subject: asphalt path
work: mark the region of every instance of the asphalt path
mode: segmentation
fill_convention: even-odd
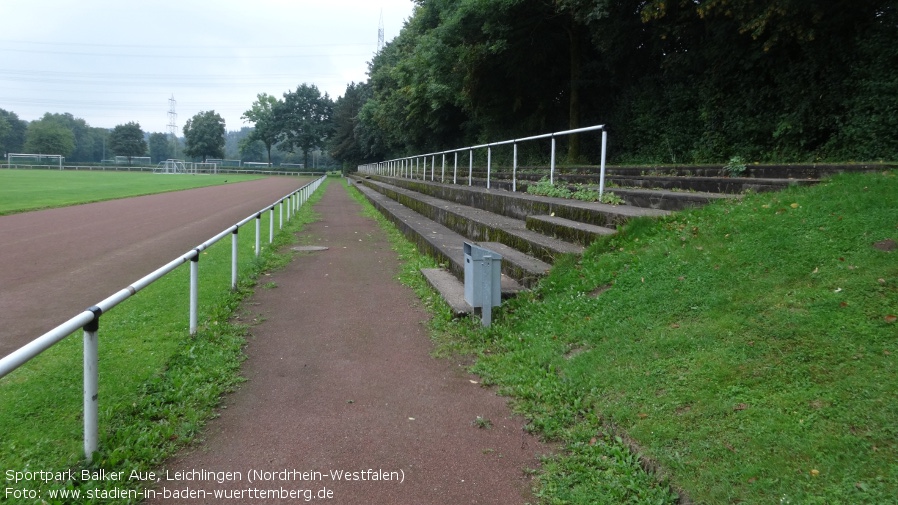
[[[236,223],[285,196],[312,179],[289,177],[272,177],[258,180],[4,216],[0,216],[0,358],[16,349]]]
[[[228,396],[218,416],[207,426],[204,442],[166,464],[147,504],[194,503],[236,503],[269,504],[319,502],[338,504],[469,504],[518,505],[534,502],[528,470],[539,467],[539,455],[550,451],[526,431],[524,419],[511,414],[505,401],[457,360],[431,358],[433,347],[426,324],[429,317],[414,292],[398,282],[398,258],[387,237],[374,220],[361,215],[361,207],[351,199],[342,185],[332,180],[315,209],[322,219],[306,227],[299,235],[300,244],[327,247],[322,251],[297,253],[290,265],[265,277],[268,287],[259,289],[243,306],[244,319],[261,321],[250,329],[243,372],[248,381],[236,392]]]

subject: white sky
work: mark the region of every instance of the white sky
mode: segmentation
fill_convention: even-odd
[[[302,83],[314,84],[333,98],[343,94],[348,83],[366,81],[367,64],[376,51],[379,21],[382,12],[386,42],[396,37],[415,6],[410,0],[0,0],[0,106],[27,121],[38,119],[45,113],[70,113],[85,120],[90,126],[110,128],[134,120],[147,132],[167,132],[169,99],[175,97],[179,136],[186,121],[198,112],[213,109],[224,117],[228,131],[249,125],[239,118],[262,91],[279,98]]]

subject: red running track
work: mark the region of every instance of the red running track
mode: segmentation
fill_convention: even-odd
[[[7,355],[18,348],[245,218],[282,198],[311,179],[289,177],[272,177],[259,180],[4,216],[0,216],[0,358]]]

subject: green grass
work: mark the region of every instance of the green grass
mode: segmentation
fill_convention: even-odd
[[[593,244],[581,258],[562,258],[536,289],[494,309],[492,327],[484,330],[474,318],[452,321],[437,311],[432,324],[436,339],[446,352],[473,353],[478,360],[472,369],[511,398],[516,410],[529,418],[532,430],[563,448],[538,472],[538,495],[545,504],[675,503],[674,488],[698,503],[898,504],[898,276],[898,251],[885,252],[872,246],[886,239],[898,240],[898,174],[891,172],[842,175],[811,188],[794,188],[778,193],[754,194],[661,219],[632,221],[617,235]]]
[[[245,181],[260,178],[255,176],[228,174],[224,175],[168,175],[144,173],[89,171],[29,170],[5,170],[0,170],[0,215],[122,198]]]
[[[254,223],[242,228],[239,237],[240,279],[237,292],[230,292],[230,239],[222,241],[203,252],[200,261],[199,331],[195,337],[188,336],[188,301],[189,271],[186,264],[101,317],[99,333],[100,357],[100,446],[92,464],[85,467],[82,451],[82,349],[80,332],[69,337],[0,381],[0,470],[0,478],[6,481],[6,471],[40,470],[59,471],[88,468],[127,472],[158,470],[165,459],[195,438],[210,417],[222,394],[233,389],[242,380],[239,371],[247,327],[254,322],[254,315],[235,312],[265,271],[285,265],[291,255],[275,252],[295,240],[294,232],[318,218],[310,205],[319,199],[322,191],[318,191],[276,235],[273,246],[263,238],[262,257],[254,259]],[[80,482],[76,480],[45,485],[25,484],[36,489],[95,486],[139,487],[139,482]],[[268,213],[263,213],[262,230],[268,230]]]
[[[665,484],[644,471],[620,438],[606,437],[598,441],[586,437],[587,442],[581,445],[579,453],[567,458],[546,458],[543,471],[559,476],[569,476],[567,480],[561,478],[545,482],[537,492],[547,503],[569,503],[566,496],[574,496],[573,503],[604,503],[616,505],[622,503],[642,503],[656,505],[674,503],[675,496]],[[400,261],[399,280],[414,290],[424,306],[433,316],[430,322],[432,337],[435,343],[434,357],[446,358],[456,355],[489,355],[494,352],[493,345],[478,336],[480,323],[472,319],[453,320],[452,311],[421,275],[420,269],[437,267],[435,260],[419,253],[414,244],[408,241],[397,228],[371,205],[360,192],[352,188],[349,193],[362,205],[364,215],[376,220],[385,231]],[[473,425],[486,429],[492,424],[489,420],[476,418]],[[537,369],[534,373],[538,376],[545,372]],[[495,384],[489,378],[484,385]],[[589,430],[588,425],[579,428]]]
[[[474,370],[501,387],[543,435],[564,442],[567,454],[545,468],[543,493],[548,503],[595,503],[604,491],[590,475],[602,470],[595,448],[620,435],[628,436],[673,484],[699,503],[894,503],[898,492],[898,369],[898,263],[894,252],[882,252],[871,245],[886,239],[898,239],[898,178],[894,172],[840,176],[816,187],[756,195],[675,215],[658,221],[639,220],[625,227],[619,235],[593,245],[581,259],[568,258],[560,262],[534,292],[505,304],[489,331],[459,324],[459,338],[481,354]]]

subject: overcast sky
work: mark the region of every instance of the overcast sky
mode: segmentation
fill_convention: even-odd
[[[109,128],[134,120],[147,132],[167,132],[170,98],[174,96],[179,136],[186,120],[199,112],[213,109],[224,117],[229,131],[248,125],[239,118],[250,106],[262,91],[278,97],[304,83],[314,84],[334,98],[343,94],[348,83],[366,81],[367,64],[377,50],[379,20],[382,13],[386,42],[396,37],[415,6],[411,0],[0,0],[0,108],[14,112],[23,120],[39,119],[45,112],[70,113],[92,126]]]

